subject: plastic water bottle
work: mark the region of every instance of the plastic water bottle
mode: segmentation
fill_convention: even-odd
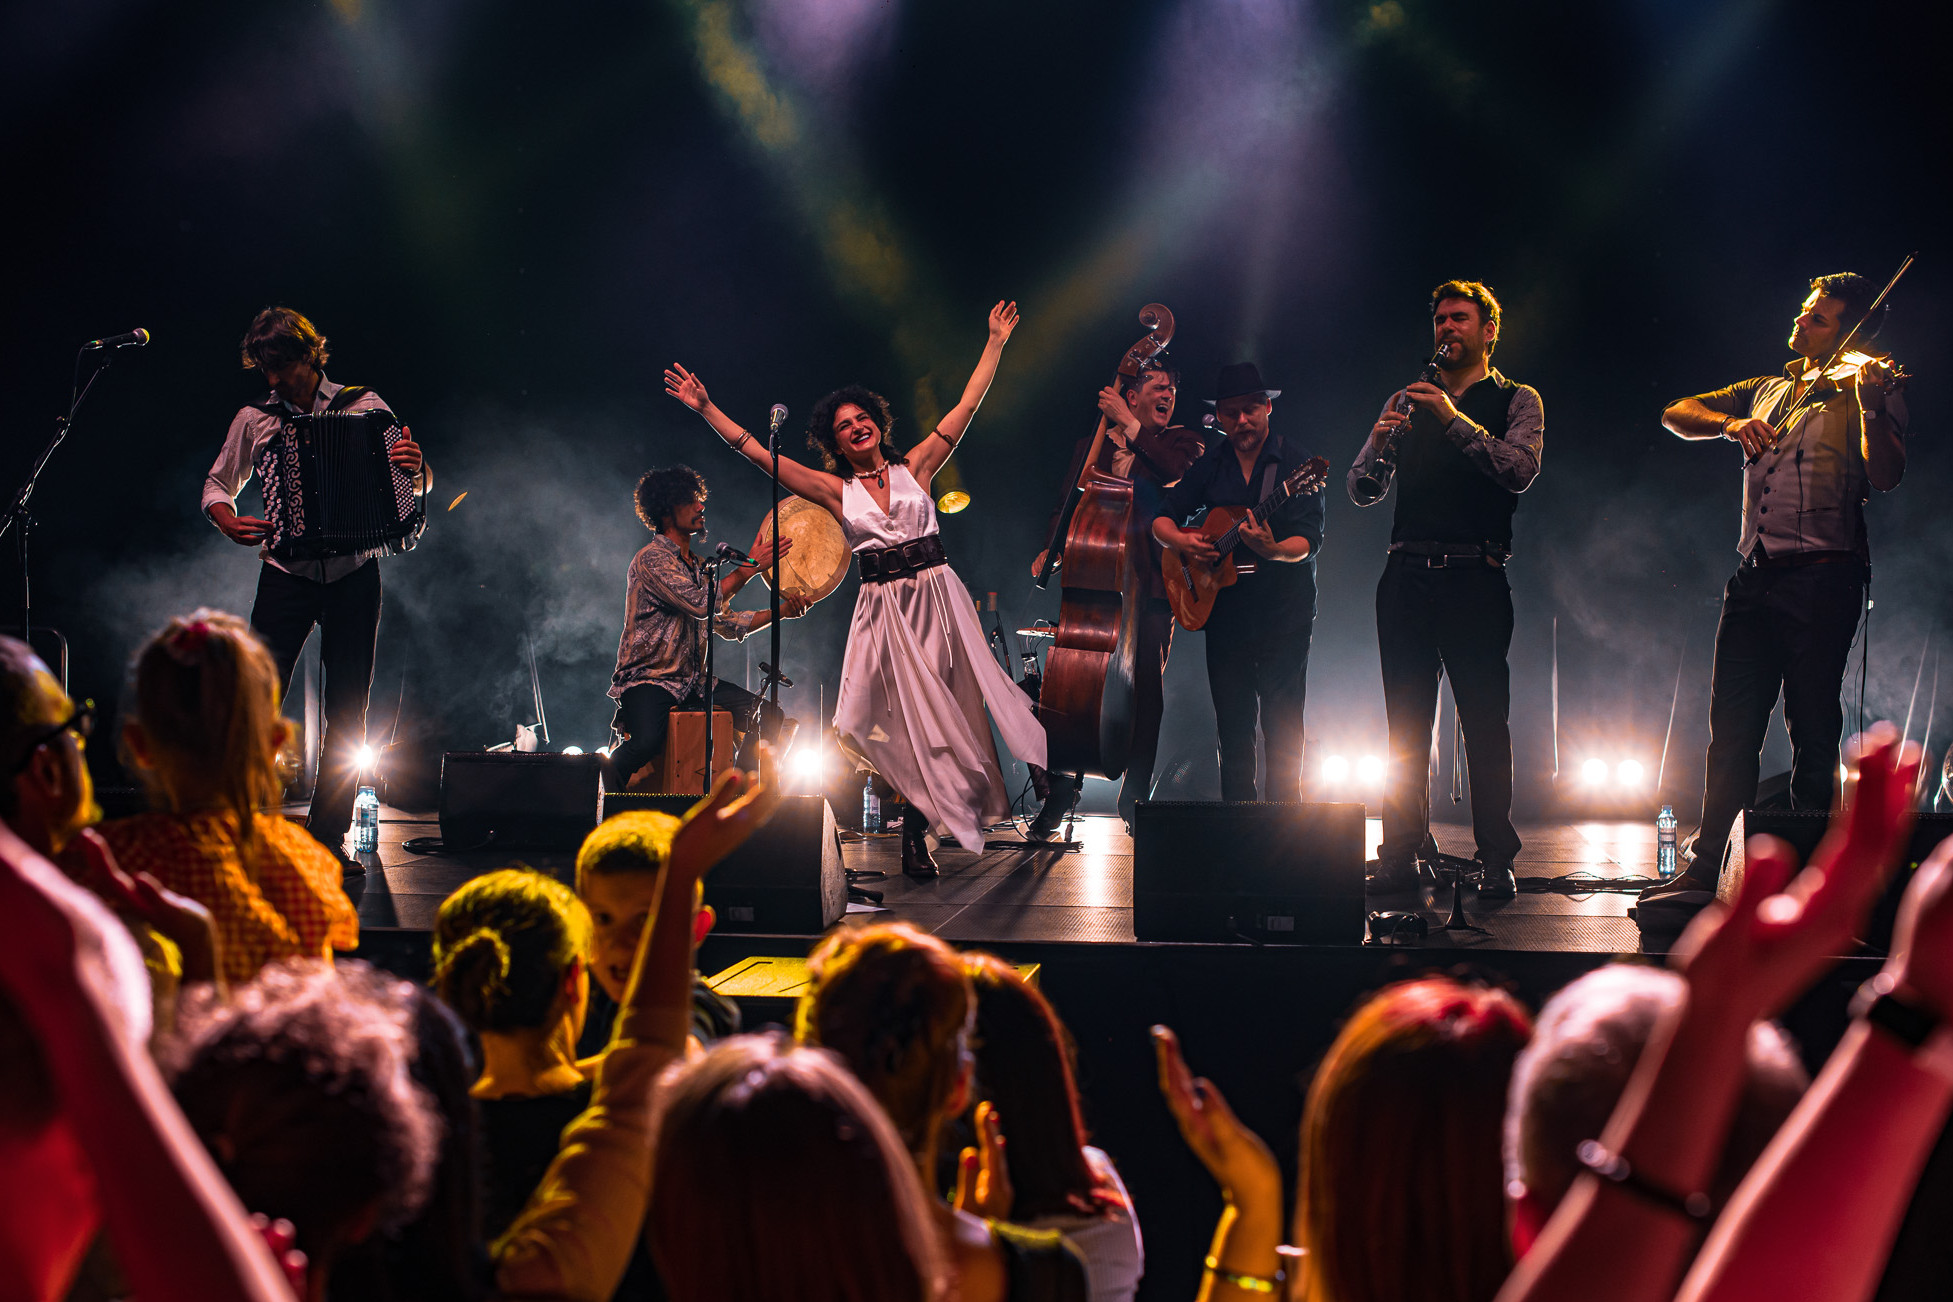
[[[867,834],[880,833],[883,829],[881,802],[874,789],[872,776],[864,782],[862,805],[862,833]]]
[[[1660,878],[1666,880],[1675,876],[1678,866],[1677,837],[1678,823],[1671,804],[1663,804],[1656,820],[1657,836],[1657,871]]]
[[[355,853],[376,853],[378,844],[379,804],[374,788],[370,785],[363,785],[359,788],[355,803],[353,844]]]

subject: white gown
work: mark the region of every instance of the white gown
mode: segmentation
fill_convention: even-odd
[[[984,826],[1007,817],[1009,801],[984,706],[1012,754],[1022,762],[1045,766],[1046,736],[1029,700],[988,650],[971,597],[947,564],[885,582],[861,584],[844,660],[834,722],[845,742],[927,817],[933,831],[950,833],[966,849],[982,850]],[[851,550],[886,547],[939,532],[933,500],[903,465],[890,467],[890,507],[885,514],[857,478],[843,481],[841,523]]]

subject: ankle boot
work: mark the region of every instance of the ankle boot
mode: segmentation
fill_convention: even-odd
[[[911,805],[904,818],[902,864],[904,874],[919,881],[940,877],[940,870],[930,853],[927,841],[927,819]]]

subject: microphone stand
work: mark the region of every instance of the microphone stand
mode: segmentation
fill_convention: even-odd
[[[771,568],[769,608],[770,612],[770,659],[766,686],[773,718],[780,718],[778,702],[781,670],[781,594],[783,571],[779,563],[780,533],[779,498],[779,460],[778,441],[782,420],[769,420],[768,446],[772,536],[775,553]]]
[[[27,508],[40,476],[56,450],[65,439],[82,404],[100,375],[107,369],[113,358],[113,351],[104,351],[102,361],[86,382],[73,391],[71,405],[67,413],[57,420],[55,432],[35,462],[0,522],[0,538],[4,538],[8,530],[18,526],[17,545],[22,585],[22,641],[31,645],[32,622],[31,609],[31,583],[28,555],[28,537],[34,522]],[[61,677],[64,691],[67,683],[66,644],[62,638]]]
[[[709,794],[713,786],[715,746],[714,708],[716,615],[720,599],[719,583],[721,558],[715,549],[705,557],[707,609],[705,619],[704,704],[706,738],[704,773],[702,783],[702,794]],[[667,745],[672,744],[668,736]]]

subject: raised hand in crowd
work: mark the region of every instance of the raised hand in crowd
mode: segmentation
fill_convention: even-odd
[[[1743,1080],[1745,1045],[1751,1023],[1784,1007],[1846,948],[1905,844],[1912,824],[1911,798],[1919,762],[1916,746],[1902,750],[1895,730],[1882,723],[1849,747],[1856,774],[1827,835],[1799,873],[1789,848],[1769,837],[1751,839],[1740,893],[1732,905],[1711,905],[1691,923],[1671,957],[1688,982],[1688,997],[1657,1029],[1587,1164],[1608,1167],[1612,1178],[1583,1173],[1498,1295],[1501,1302],[1668,1302],[1695,1247],[1707,1189],[1723,1147]]]
[[[8,942],[0,947],[0,996],[24,1024],[31,1041],[8,1054],[27,1080],[44,1072],[49,1094],[24,1109],[6,1101],[14,1121],[39,1114],[39,1125],[10,1126],[0,1145],[0,1224],[31,1235],[8,1246],[7,1262],[27,1277],[0,1280],[6,1295],[48,1300],[64,1295],[88,1237],[103,1224],[133,1294],[149,1302],[183,1299],[288,1302],[292,1295],[278,1263],[185,1120],[146,1053],[148,982],[134,943],[100,903],[0,824],[0,915],[9,918]]]
[[[976,1105],[975,1117],[978,1145],[963,1148],[959,1156],[957,1184],[953,1205],[957,1210],[994,1220],[1010,1220],[1014,1194],[1010,1180],[1002,1123],[993,1105],[986,1102]]]

